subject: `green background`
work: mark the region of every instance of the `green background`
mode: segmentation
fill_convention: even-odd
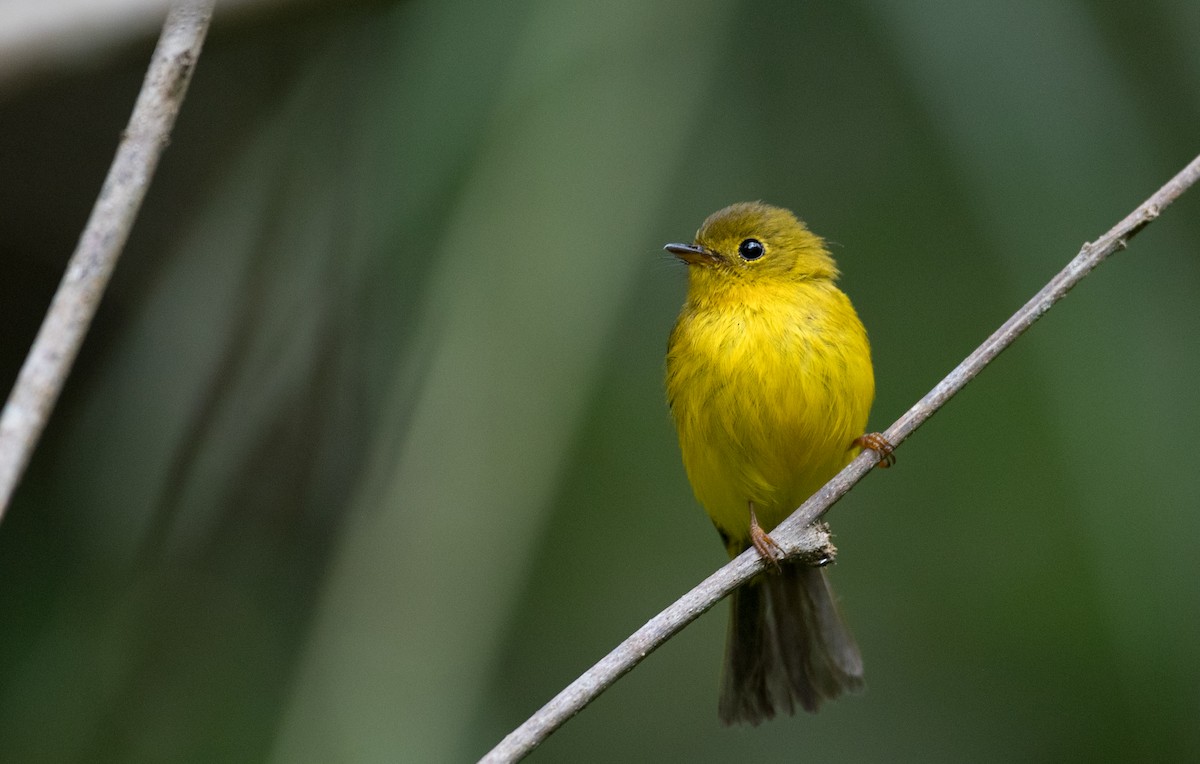
[[[43,444],[0,531],[0,759],[7,761],[472,761],[638,626],[723,562],[722,546],[688,489],[660,385],[666,337],[684,293],[684,271],[660,246],[690,236],[709,211],[753,198],[792,208],[830,242],[874,346],[878,392],[871,427],[884,429],[1061,267],[1200,152],[1200,5],[1190,0],[1136,2],[475,2],[314,4],[217,21],[143,216]],[[1192,448],[1200,423],[1200,190],[1193,190],[1055,309],[899,450],[897,468],[872,474],[829,515],[842,553],[831,576],[866,657],[868,692],[752,730],[720,728],[715,708],[726,606],[702,617],[550,738],[531,761],[784,761],[1194,760],[1200,757],[1200,494]],[[0,381],[11,382],[88,211],[131,106],[152,41],[0,91]]]

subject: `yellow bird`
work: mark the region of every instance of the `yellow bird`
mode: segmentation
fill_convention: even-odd
[[[775,567],[734,593],[719,706],[722,722],[756,724],[781,712],[792,713],[796,704],[814,713],[822,702],[862,687],[863,666],[858,647],[841,618],[822,569],[804,561],[780,561],[769,532],[851,460],[862,446],[874,448],[890,460],[890,447],[879,435],[863,435],[874,394],[874,378],[867,335],[848,297],[834,283],[840,273],[824,242],[787,210],[754,202],[730,205],[705,219],[692,244],[668,244],[665,248],[688,265],[688,295],[668,343],[666,388],[686,470],[695,494],[720,533],[732,558],[753,544]]]

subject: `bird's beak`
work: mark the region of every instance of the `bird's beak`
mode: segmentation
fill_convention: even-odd
[[[721,260],[717,254],[706,248],[698,245],[678,243],[669,243],[663,248],[688,265],[710,265]]]

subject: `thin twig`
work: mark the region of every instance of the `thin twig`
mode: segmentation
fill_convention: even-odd
[[[526,756],[549,735],[654,650],[743,583],[762,571],[763,564],[756,550],[751,549],[741,554],[649,621],[501,741],[481,761],[492,763],[518,761]],[[1094,243],[1087,243],[1068,265],[928,393],[882,434],[891,444],[899,445],[1101,262],[1119,249],[1200,178],[1200,155],[1157,192]],[[809,527],[873,468],[881,455],[866,449],[772,532],[772,538],[793,555],[813,550],[823,543]]]
[[[124,247],[182,103],[212,15],[214,0],[179,0],[169,11],[129,122],[101,190],[66,271],[0,417],[0,520],[5,512],[56,403],[118,259]]]

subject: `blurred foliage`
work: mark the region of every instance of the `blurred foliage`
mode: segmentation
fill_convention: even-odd
[[[1200,6],[1188,1],[1039,3],[523,2],[489,5],[454,1],[313,6],[284,18],[215,28],[142,219],[54,420],[0,535],[0,761],[458,761],[474,759],[635,628],[723,561],[720,545],[689,493],[660,389],[664,341],[683,294],[683,271],[659,250],[727,202],[759,198],[792,208],[831,241],[875,347],[879,393],[872,426],[885,427],[1078,251],[1200,151]],[[830,514],[842,552],[833,577],[868,664],[869,691],[821,712],[742,731],[721,729],[714,716],[724,608],[686,630],[545,743],[532,761],[1195,760],[1200,754],[1199,486],[1178,463],[1199,423],[1200,192],[1194,190],[1065,301],[900,450],[898,469],[871,476]],[[1,370],[11,381],[91,203],[139,83],[150,41],[90,70],[61,73],[0,95]]]

